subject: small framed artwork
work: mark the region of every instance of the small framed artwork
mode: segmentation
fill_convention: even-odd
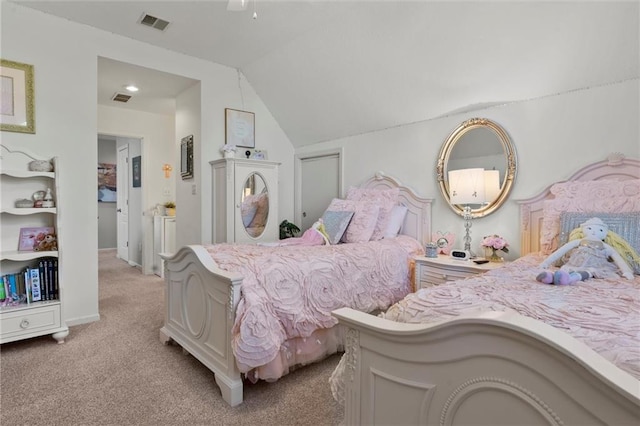
[[[40,246],[44,247],[44,245],[49,243],[48,239],[55,235],[54,228],[52,227],[29,227],[20,229],[19,244],[18,251],[36,251]]]
[[[98,202],[117,202],[117,167],[115,163],[98,163]]]
[[[141,156],[137,156],[132,158],[132,186],[135,188],[140,188],[141,186]]]
[[[255,113],[227,108],[225,110],[225,143],[228,145],[234,145],[240,147],[251,148],[255,148]]]
[[[32,65],[25,64],[8,60],[0,59],[0,130],[5,131],[28,133],[35,133],[34,103],[34,73]]]
[[[193,135],[190,135],[181,139],[181,176],[183,180],[189,179],[193,178]]]

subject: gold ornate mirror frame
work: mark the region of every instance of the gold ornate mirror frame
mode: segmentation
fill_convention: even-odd
[[[459,127],[454,130],[444,143],[439,153],[436,169],[438,182],[443,196],[448,205],[460,216],[464,216],[464,206],[451,204],[450,200],[449,187],[447,179],[451,157],[457,143],[466,135],[465,141],[470,140],[472,132],[476,129],[488,129],[495,134],[502,147],[505,159],[504,172],[500,182],[501,183],[500,190],[496,198],[482,206],[471,210],[471,214],[473,218],[483,217],[492,213],[498,209],[507,199],[515,179],[517,168],[517,162],[515,148],[506,132],[501,126],[490,120],[482,118],[472,118],[462,123]],[[477,165],[473,167],[483,167]]]

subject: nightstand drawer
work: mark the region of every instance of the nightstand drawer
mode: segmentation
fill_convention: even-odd
[[[477,264],[471,261],[465,261],[454,259],[445,255],[440,255],[436,258],[430,258],[422,256],[413,257],[416,263],[416,268],[415,283],[416,289],[444,284],[445,282],[458,280],[470,277],[497,268],[502,267],[505,263],[491,263]]]
[[[428,282],[432,285],[439,285],[449,281],[465,278],[477,274],[473,272],[467,272],[458,270],[439,267],[440,268],[434,268],[424,264],[421,269],[420,281]]]

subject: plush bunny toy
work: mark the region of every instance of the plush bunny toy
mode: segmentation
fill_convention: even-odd
[[[609,232],[608,226],[599,218],[594,217],[585,222],[580,226],[584,237],[571,240],[558,249],[542,262],[541,267],[546,269],[569,252],[569,256],[560,269],[554,273],[543,271],[535,278],[539,281],[548,284],[569,284],[591,278],[605,278],[617,276],[618,271],[625,279],[633,280],[633,271],[619,253],[610,245],[604,242]],[[622,242],[626,243],[623,239],[615,234]],[[608,260],[612,259],[613,263]]]

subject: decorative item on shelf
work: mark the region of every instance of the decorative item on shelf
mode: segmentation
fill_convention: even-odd
[[[502,237],[494,234],[495,235],[485,236],[482,241],[481,244],[485,251],[485,258],[492,262],[503,262],[504,260],[500,255],[499,257],[498,251],[501,251],[505,253],[509,252],[508,246],[509,246],[508,242]]]
[[[41,172],[49,172],[53,171],[53,165],[50,161],[46,160],[34,160],[28,163],[28,168],[30,171]]]
[[[33,207],[38,208],[44,207],[43,206],[43,202],[45,194],[46,196],[46,191],[40,190],[33,193],[32,196],[34,203]]]
[[[222,154],[223,152],[224,158],[234,158],[237,150],[237,145],[225,144],[221,149]]]
[[[279,236],[280,240],[290,238],[297,236],[295,235],[300,232],[300,228],[296,225],[284,219],[279,226]]]
[[[176,204],[173,202],[169,201],[164,204],[166,216],[175,216],[176,210]]]
[[[437,231],[432,233],[432,241],[436,241],[438,254],[442,254],[449,255],[454,244],[456,236],[450,232],[445,232]]]
[[[15,201],[15,207],[18,208],[33,208],[34,206],[34,201],[33,201],[29,199],[19,199]]]
[[[48,187],[43,198],[42,205],[43,208],[51,208],[55,207],[55,203],[54,202],[50,187],[49,189]]]
[[[19,244],[18,251],[45,251],[46,248],[55,246],[55,249],[48,248],[52,250],[57,250],[57,243],[55,240],[55,232],[53,227],[29,227],[20,229]]]
[[[472,259],[475,255],[471,249],[471,239],[470,235],[471,221],[473,217],[471,213],[472,205],[482,205],[485,201],[485,178],[484,169],[480,168],[473,168],[469,169],[453,170],[448,172],[450,196],[450,202],[455,205],[464,205],[465,232],[464,243],[464,250],[470,252]]]
[[[34,251],[58,251],[57,243],[57,239],[55,234],[49,233],[44,236],[34,247]]]
[[[425,256],[429,258],[436,258],[438,255],[438,246],[436,242],[430,242],[425,245]]]

